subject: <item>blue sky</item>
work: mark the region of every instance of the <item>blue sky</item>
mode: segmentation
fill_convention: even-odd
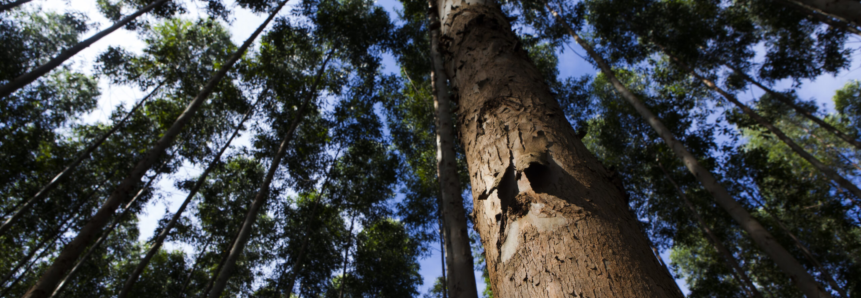
[[[824,75],[812,80],[806,80],[797,91],[802,99],[813,99],[828,112],[834,111],[831,96],[849,80],[861,78],[861,57],[856,53],[849,71],[845,71],[837,76]],[[141,236],[140,240],[145,240],[150,238],[158,220],[163,217],[166,211],[174,212],[186,194],[173,187],[173,179],[162,179],[158,185],[160,192],[164,199],[151,202],[141,216],[140,226]],[[130,51],[139,52],[145,46],[134,32],[120,30],[87,49],[73,59],[71,63],[72,67],[88,73],[92,71],[92,67],[95,56],[109,46],[121,46]],[[98,109],[80,120],[86,122],[104,121],[118,104],[124,104],[128,107],[133,101],[143,96],[145,92],[135,89],[101,82],[102,95]],[[592,65],[581,58],[586,53],[579,46],[571,42],[569,46],[580,55],[574,53],[568,48],[559,53],[559,67],[560,79],[585,75],[594,75],[597,71]],[[42,6],[45,11],[63,11],[72,9],[83,12],[105,29],[110,23],[97,12],[94,0],[79,0],[57,1],[36,0],[26,6],[32,7]],[[233,16],[233,22],[229,26],[234,43],[239,44],[261,23],[264,17],[237,8]],[[441,275],[440,257],[437,245],[430,257],[420,260],[421,272],[425,284],[420,288],[423,294],[432,284],[434,279]],[[398,0],[380,0],[376,2],[388,11],[392,19],[397,19],[396,11],[402,9]],[[399,67],[391,55],[386,55],[384,59],[385,73],[399,73]],[[196,176],[201,170],[187,165],[174,178],[183,179]],[[763,93],[758,90],[752,90],[746,94],[740,95],[740,99],[747,101],[757,97]],[[202,11],[190,6],[185,18],[196,18],[204,15]],[[861,38],[853,35],[847,45],[856,49],[861,47]],[[777,89],[789,88],[792,82],[782,81],[777,84]],[[249,144],[247,134],[235,143],[239,145]],[[476,272],[479,289],[483,289],[484,285],[480,278],[480,273]],[[168,249],[176,248],[189,249],[189,247],[166,245]],[[668,252],[663,252],[662,257],[667,261]],[[287,7],[299,2],[294,0]],[[287,8],[280,14],[287,15]],[[683,282],[679,281],[681,286],[686,289]]]

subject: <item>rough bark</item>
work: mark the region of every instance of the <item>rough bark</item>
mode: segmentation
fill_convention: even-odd
[[[428,0],[431,7],[428,14],[430,31],[431,53],[433,69],[431,76],[435,112],[436,128],[436,140],[438,180],[440,184],[440,193],[442,201],[442,216],[444,233],[448,250],[445,255],[448,262],[448,274],[446,283],[450,298],[474,298],[478,297],[472,256],[462,195],[457,166],[456,153],[454,147],[454,126],[452,122],[450,93],[447,84],[448,79],[446,75],[442,56],[439,51],[440,25],[432,0]]]
[[[151,10],[168,2],[170,0],[158,0],[144,7],[132,14],[122,19],[110,27],[101,31],[89,38],[63,51],[57,56],[46,63],[37,67],[29,72],[17,77],[8,83],[0,87],[0,99],[7,97],[19,89],[31,83],[60,65],[64,62],[102,38],[110,34]]]
[[[849,25],[857,26],[861,25],[861,2],[853,0],[783,0],[785,2],[800,6],[807,9],[836,19],[851,24]]]
[[[73,172],[82,161],[88,158],[90,154],[94,151],[119,129],[124,126],[125,122],[148,100],[156,94],[163,84],[158,85],[155,89],[142,99],[118,122],[112,128],[97,139],[89,146],[85,150],[81,152],[73,162],[67,166],[44,186],[30,199],[16,209],[15,213],[4,222],[0,227],[0,237],[2,237],[11,227],[14,222],[25,214],[36,202],[40,201],[66,177]]]
[[[39,281],[22,297],[27,298],[47,298],[60,280],[64,273],[69,270],[73,263],[93,240],[96,235],[108,222],[111,216],[143,176],[171,144],[187,123],[191,120],[207,98],[232,67],[242,56],[256,38],[276,15],[287,1],[283,1],[270,15],[221,67],[206,84],[172,125],[137,164],[131,172],[121,183],[74,239],[66,245],[50,267],[43,274]]]
[[[641,233],[622,193],[610,180],[611,175],[583,145],[568,122],[541,74],[527,56],[501,9],[492,2],[444,0],[438,4],[442,23],[441,50],[444,55],[445,68],[457,97],[459,137],[465,149],[473,195],[475,226],[481,236],[486,254],[491,284],[495,297],[681,297],[675,281],[665,274],[650,250],[646,237]]]
[[[799,114],[810,120],[839,138],[853,146],[857,149],[861,149],[861,142],[844,133],[835,127],[829,124],[809,111],[796,104],[792,99],[765,86],[742,71],[730,65],[726,66],[734,71],[736,74],[740,75],[750,82],[780,101],[795,110]]]
[[[257,103],[255,103],[246,113],[236,127],[234,131],[206,168],[200,175],[183,202],[167,224],[157,236],[153,244],[145,256],[144,256],[126,281],[118,296],[120,298],[126,297],[133,287],[140,275],[147,266],[149,262],[157,253],[166,238],[181,217],[186,208],[196,195],[205,182],[208,176],[215,167],[220,163],[221,157],[230,145],[235,137],[237,137],[244,124],[252,115]],[[261,94],[265,96],[265,91]],[[260,100],[258,97],[258,102],[259,104]]]
[[[682,161],[688,169],[713,196],[716,203],[729,213],[732,218],[749,234],[754,241],[795,283],[809,298],[831,297],[792,255],[776,241],[772,235],[739,203],[730,195],[726,188],[717,181],[710,171],[701,165],[698,161],[657,117],[639,99],[618,80],[609,65],[590,45],[577,35],[548,4],[547,7],[560,23],[564,24],[568,32],[587,52],[625,100],[632,104],[637,111]]]
[[[739,262],[731,252],[725,247],[717,236],[711,229],[700,215],[692,203],[681,189],[671,177],[669,173],[659,161],[658,165],[677,192],[685,205],[690,212],[691,217],[695,219],[701,231],[705,234],[708,241],[724,259],[733,275],[742,286],[749,297],[763,298],[761,294],[751,281],[745,271],[739,266]]]
[[[857,186],[834,170],[827,166],[818,159],[796,143],[778,128],[762,117],[752,109],[739,101],[733,96],[718,86],[712,81],[700,75],[693,69],[687,66],[686,64],[659,45],[660,48],[683,69],[687,71],[697,79],[701,81],[708,87],[716,92],[740,109],[747,115],[753,119],[761,126],[766,128],[798,155],[807,161],[826,176],[841,186],[847,189],[860,199],[861,197],[861,190]]]
[[[4,5],[0,5],[0,13],[7,11],[24,4],[31,2],[33,0],[19,0]]]
[[[322,74],[323,74],[328,63],[332,57],[332,52],[330,51],[318,72],[311,88],[305,101],[297,112],[276,153],[271,162],[270,166],[257,194],[246,215],[245,219],[237,237],[231,249],[223,268],[219,272],[212,289],[208,294],[208,298],[219,298],[224,289],[228,280],[232,274],[237,259],[244,249],[250,236],[253,225],[256,220],[259,211],[265,203],[269,195],[269,190],[271,182],[277,170],[296,129],[301,121],[305,112],[311,104],[311,101],[315,98]],[[288,1],[285,1],[277,8],[279,9]]]

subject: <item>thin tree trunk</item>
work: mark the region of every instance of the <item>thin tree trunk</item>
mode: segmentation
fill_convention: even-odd
[[[73,172],[82,161],[88,158],[91,153],[107,140],[111,135],[124,126],[125,122],[148,100],[155,95],[158,90],[164,85],[161,83],[151,92],[142,99],[118,122],[114,126],[114,127],[105,133],[78,155],[76,159],[52,179],[35,194],[32,198],[28,200],[16,210],[14,214],[0,225],[0,236],[3,236],[11,227],[14,222],[25,214],[36,202],[40,201],[66,177]]]
[[[745,271],[739,266],[739,262],[729,250],[725,247],[717,236],[711,229],[697,211],[695,207],[685,194],[672,178],[664,166],[660,162],[656,162],[664,173],[667,179],[673,186],[678,193],[680,197],[692,216],[696,221],[701,231],[705,234],[707,239],[724,259],[733,275],[742,286],[743,289],[747,292],[749,297],[763,298],[761,294],[751,281]]]
[[[824,14],[820,12],[809,9],[795,2],[791,1],[781,0],[784,4],[786,6],[801,13],[805,14],[835,29],[841,30],[845,30],[849,32],[857,35],[861,35],[861,30],[854,25],[848,23],[842,20],[837,19],[831,16]]]
[[[743,77],[747,80],[783,103],[792,108],[799,114],[805,117],[836,136],[858,149],[861,149],[861,142],[840,131],[835,127],[827,123],[809,111],[796,104],[792,99],[765,86],[742,71],[732,66],[727,64],[727,67],[733,70],[733,72]]]
[[[441,0],[435,5],[441,18],[440,52],[444,55],[445,70],[456,93],[459,136],[467,159],[473,195],[475,227],[481,236],[487,257],[487,266],[494,295],[501,297],[560,297],[586,295],[593,297],[681,297],[675,281],[665,274],[650,250],[648,242],[638,227],[636,218],[630,213],[623,194],[610,179],[611,175],[579,140],[541,74],[523,49],[507,18],[494,0]]]
[[[848,297],[845,291],[836,281],[830,273],[818,260],[808,248],[808,247],[801,242],[778,217],[774,215],[768,207],[763,203],[765,202],[755,199],[753,201],[769,215],[778,225],[794,242],[794,243],[814,265],[820,273],[820,274],[839,295],[844,298]],[[760,190],[759,192],[759,198],[763,198]],[[753,195],[751,198],[755,198]]]
[[[33,0],[19,0],[4,5],[0,5],[0,13],[10,10],[21,5],[31,2]]]
[[[122,19],[110,27],[75,45],[70,48],[63,50],[60,54],[44,64],[37,67],[29,72],[17,77],[8,83],[0,87],[0,99],[7,97],[19,89],[31,83],[60,65],[64,62],[102,38],[110,34],[134,20],[138,17],[163,4],[170,0],[158,0],[144,7],[132,14]]]
[[[222,66],[206,84],[172,125],[148,152],[132,171],[113,192],[109,198],[99,210],[83,228],[75,239],[67,245],[53,263],[45,272],[38,282],[22,297],[27,298],[46,298],[55,287],[63,275],[100,230],[106,225],[112,215],[134,186],[165,150],[174,140],[190,120],[226,74],[241,57],[256,38],[264,29],[286,2],[285,0],[275,10]]]
[[[440,208],[439,206],[440,211],[439,226],[440,242],[440,246],[442,277],[443,294],[443,298],[448,298],[448,292],[446,272],[446,255],[445,238],[444,229],[442,221],[442,214],[441,216],[442,210],[442,197],[439,198]]]
[[[832,169],[827,166],[796,143],[778,128],[763,118],[752,109],[740,102],[732,95],[728,93],[718,86],[712,81],[701,76],[679,59],[670,53],[663,46],[658,45],[662,50],[682,68],[687,71],[693,76],[704,83],[706,86],[715,91],[739,108],[747,115],[752,118],[760,125],[766,128],[771,132],[797,154],[823,173],[830,179],[847,189],[861,199],[861,189]]]
[[[346,236],[347,240],[346,238],[344,249],[343,270],[341,283],[339,289],[339,293],[338,298],[344,298],[344,291],[346,287],[346,277],[349,254],[349,250],[352,245],[352,232],[355,219],[353,215],[348,233]]]
[[[0,292],[0,297],[7,297],[8,292],[12,290],[17,283],[30,271],[31,267],[37,263],[41,259],[45,257],[51,250],[47,248],[40,253],[38,257],[31,262],[26,266],[21,274],[7,286],[1,294]],[[48,247],[51,247],[59,240],[63,245],[67,244],[61,240],[60,240],[62,235],[60,234],[54,237],[54,239]]]
[[[238,230],[235,236],[231,239],[227,246],[223,251],[224,252],[221,259],[216,267],[214,275],[209,280],[205,286],[203,291],[200,297],[202,297],[211,290],[211,289],[219,275],[223,267],[227,260],[229,253],[232,249],[233,245],[238,237],[239,233],[238,234]]]
[[[296,257],[292,266],[292,271],[289,278],[286,297],[291,297],[297,275],[296,273],[302,261],[309,242],[309,237],[304,238]],[[335,155],[335,158],[333,159],[323,184],[322,183],[320,194],[317,200],[314,201],[308,218],[309,222],[316,214],[317,207],[319,206],[321,200],[328,191],[328,187],[332,173],[334,170],[334,165],[343,147],[341,147]],[[337,202],[335,209],[339,209],[341,204],[343,202],[343,198]]]
[[[861,25],[861,2],[850,0],[782,0],[784,1],[804,8],[836,19],[840,21],[845,22],[853,26],[857,26]]]
[[[0,285],[6,284],[6,282],[10,279],[23,267],[33,261],[33,256],[35,256],[36,252],[42,250],[42,248],[49,249],[45,248],[48,243],[52,244],[67,231],[72,226],[71,221],[76,217],[73,215],[66,220],[60,226],[55,229],[54,235],[50,238],[40,242],[39,244],[35,246],[27,256],[19,261],[19,263],[5,276],[4,276],[2,281],[0,281]],[[0,297],[5,297],[5,295],[0,295]],[[23,275],[26,271],[22,273]]]
[[[214,285],[208,296],[210,298],[219,298],[224,289],[227,281],[230,277],[235,266],[235,262],[243,251],[251,232],[252,227],[257,217],[257,213],[264,204],[268,196],[271,182],[277,170],[296,129],[301,121],[304,114],[311,104],[311,101],[316,98],[316,94],[321,77],[328,63],[332,57],[332,51],[330,51],[318,72],[306,98],[296,115],[282,141],[276,154],[273,158],[267,173],[253,202],[250,207],[236,240],[231,249],[224,267],[222,268]],[[285,0],[279,7],[283,6],[287,2]]]
[[[227,149],[234,138],[238,135],[244,124],[251,116],[254,110],[261,99],[259,97],[257,102],[247,111],[236,127],[234,131],[204,171],[199,177],[182,204],[162,230],[157,236],[153,244],[143,259],[139,263],[126,281],[118,296],[120,298],[126,297],[131,290],[140,275],[147,266],[149,262],[159,250],[165,239],[181,217],[182,214],[188,205],[196,195],[205,182],[210,173],[219,163],[223,154]],[[265,90],[260,94],[265,96]]]
[[[437,10],[429,8],[428,19],[430,31],[431,53],[433,69],[431,75],[436,121],[436,150],[438,177],[442,202],[442,215],[444,232],[447,248],[451,247],[447,256],[449,274],[447,284],[450,298],[478,298],[473,262],[466,220],[466,213],[463,207],[463,201],[457,166],[456,154],[454,148],[454,127],[450,110],[450,98],[443,60],[439,50],[440,26]],[[428,0],[431,8],[434,4],[434,0]]]
[[[700,164],[697,160],[684,146],[645,105],[616,78],[614,72],[602,57],[595,52],[593,48],[576,34],[549,5],[547,7],[560,23],[564,24],[569,33],[587,52],[598,65],[614,87],[638,112],[656,131],[673,151],[683,162],[688,169],[714,197],[716,203],[726,210],[729,214],[744,230],[748,232],[754,241],[784,272],[788,274],[804,294],[811,298],[831,297],[792,255],[775,240],[773,236],[732,197],[724,186],[720,184],[708,170]]]
[[[124,207],[123,211],[119,215],[115,217],[110,227],[104,231],[102,235],[87,251],[72,269],[63,279],[52,293],[51,297],[58,297],[62,292],[68,283],[74,276],[83,264],[87,262],[88,259],[109,236],[119,224],[128,212],[131,207],[146,191],[158,177],[161,174],[157,172],[169,162],[165,161],[159,168],[156,173],[138,192]]]
[[[183,286],[179,292],[177,298],[181,298],[186,289],[190,283],[190,282],[193,277],[194,272],[196,272],[204,254],[209,245],[212,243],[213,239],[210,237],[209,239],[203,247],[200,253],[197,257],[193,266],[188,275],[183,283]]]

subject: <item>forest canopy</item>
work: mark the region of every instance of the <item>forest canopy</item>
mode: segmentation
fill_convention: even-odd
[[[857,0],[498,0],[235,0],[100,0],[96,1],[0,0],[0,251],[0,297],[455,297],[861,297],[861,40],[861,3]]]

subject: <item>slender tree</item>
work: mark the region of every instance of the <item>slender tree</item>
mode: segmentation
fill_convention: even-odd
[[[861,5],[858,1],[846,0],[781,0],[792,5],[797,5],[806,9],[832,17],[841,21],[846,22],[857,27],[861,25]]]
[[[0,98],[5,98],[21,88],[31,83],[54,69],[78,53],[104,37],[125,26],[140,16],[168,2],[170,0],[157,0],[115,23],[115,24],[101,31],[89,38],[63,51],[58,55],[46,63],[37,67],[29,72],[19,76],[2,86],[0,86]]]
[[[295,115],[291,124],[283,138],[275,155],[272,159],[270,166],[257,194],[252,204],[249,208],[248,212],[236,239],[230,250],[224,265],[218,273],[218,277],[215,280],[212,288],[207,295],[211,298],[219,298],[226,285],[227,281],[230,277],[235,266],[235,262],[244,249],[250,235],[252,227],[257,216],[257,213],[266,201],[269,196],[269,191],[270,185],[296,129],[301,121],[305,112],[309,107],[315,98],[320,81],[328,63],[332,57],[333,51],[335,46],[327,56],[319,69],[304,101]],[[283,1],[282,5],[287,2]]]
[[[436,9],[432,9],[434,0],[429,0],[428,20],[429,24],[431,46],[430,50],[433,69],[431,75],[436,123],[436,151],[438,180],[440,187],[443,227],[447,246],[451,249],[443,255],[450,259],[448,266],[448,278],[446,284],[451,298],[478,298],[473,265],[472,255],[459,179],[455,149],[454,127],[451,121],[453,118],[450,112],[450,96],[447,83],[448,80],[444,70],[443,59],[439,51],[440,24]]]
[[[6,4],[0,5],[0,13],[13,9],[21,5],[31,2],[33,0],[18,0]]]
[[[718,93],[727,100],[743,111],[746,115],[753,119],[760,125],[766,128],[776,136],[796,153],[828,177],[842,187],[847,189],[857,197],[861,199],[861,190],[856,185],[822,162],[803,148],[790,138],[780,129],[775,126],[746,105],[742,103],[734,96],[730,94],[718,86],[711,80],[700,75],[693,69],[689,67],[679,59],[670,53],[662,46],[658,45],[661,49],[683,69],[688,72],[698,80],[702,81],[706,86]]]
[[[127,296],[140,275],[147,266],[149,262],[159,250],[164,241],[173,228],[178,222],[187,206],[195,196],[205,182],[209,174],[221,161],[221,157],[242,129],[244,124],[251,116],[257,105],[256,102],[245,114],[236,127],[234,131],[206,168],[200,175],[183,202],[162,230],[157,236],[153,244],[128,278],[117,296],[122,298]],[[257,101],[260,102],[262,98],[266,96],[266,91],[263,91]]]
[[[553,8],[546,4],[546,6],[561,24],[565,26],[570,36],[586,50],[588,54],[610,80],[615,89],[620,93],[655,130],[673,151],[676,155],[680,157],[688,169],[703,185],[713,196],[717,204],[727,211],[742,228],[747,231],[760,248],[774,260],[782,270],[790,276],[802,292],[810,298],[831,297],[792,255],[776,241],[770,233],[738,203],[707,169],[700,164],[697,160],[684,146],[642,102],[616,78],[613,71],[604,59],[567,24]]]
[[[164,134],[137,164],[132,172],[125,178],[99,210],[81,230],[77,236],[62,251],[49,268],[45,272],[37,283],[25,294],[23,298],[46,298],[59,281],[64,272],[70,269],[71,264],[92,240],[96,233],[102,229],[121,202],[126,198],[128,193],[134,185],[145,173],[172,142],[203,104],[206,99],[253,42],[277,14],[287,1],[282,1],[268,17],[220,68],[200,91],[183,112]]]
[[[833,134],[849,144],[861,150],[861,142],[841,131],[832,125],[824,121],[808,110],[798,105],[790,98],[784,94],[775,91],[759,82],[737,68],[730,65],[725,65],[729,68],[732,69],[734,73],[740,75],[746,80],[755,85],[772,96],[793,109],[799,114],[812,121],[829,132]]]
[[[672,185],[687,208],[691,215],[696,221],[701,231],[705,234],[708,241],[723,258],[733,275],[742,286],[742,287],[749,297],[753,297],[762,298],[763,296],[752,282],[745,271],[739,266],[739,262],[728,248],[724,246],[722,242],[714,233],[696,209],[692,202],[689,200],[685,194],[672,178],[666,168],[658,160],[657,163],[659,167],[665,175],[667,179]]]
[[[113,127],[97,139],[83,151],[79,153],[76,159],[55,176],[31,198],[17,208],[15,212],[0,225],[0,237],[2,237],[11,227],[14,222],[21,217],[37,202],[41,200],[52,190],[66,177],[74,171],[76,167],[112,135],[123,126],[131,116],[135,114],[138,109],[149,99],[153,97],[159,90],[163,84],[159,84],[147,95],[136,104],[132,108],[119,122],[115,123]]]

